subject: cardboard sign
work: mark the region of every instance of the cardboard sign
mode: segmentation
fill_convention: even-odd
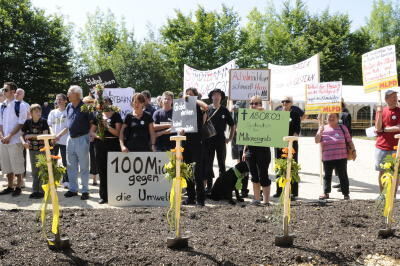
[[[310,84],[306,84],[306,97],[305,114],[335,113],[340,113],[341,111],[342,85],[342,81],[336,81],[334,82],[329,82]]]
[[[212,70],[204,71],[197,70],[186,65],[184,65],[184,82],[183,86],[185,90],[192,87],[197,89],[199,93],[201,93],[203,99],[208,98],[208,93],[214,89],[218,88],[222,90],[229,97],[229,70],[236,67],[235,60],[233,60],[218,68]]]
[[[105,88],[102,96],[106,96],[110,97],[114,105],[120,108],[120,112],[122,119],[124,119],[126,115],[132,112],[132,108],[131,104],[133,95],[134,95],[135,91],[133,88]]]
[[[173,123],[173,132],[178,132],[183,129],[187,133],[196,133],[198,129],[197,128],[197,112],[196,103],[197,97],[193,96],[187,97],[187,101],[184,99],[174,99],[173,104],[173,113],[172,117]]]
[[[105,71],[88,76],[84,78],[85,83],[90,87],[88,88],[92,88],[98,84],[103,84],[105,88],[118,88],[119,86],[113,73],[111,69]]]
[[[230,90],[230,100],[248,100],[253,96],[257,95],[261,96],[263,100],[270,100],[270,70],[266,69],[230,69],[230,80],[229,84]]]
[[[396,59],[395,45],[391,45],[382,48],[371,51],[362,55],[362,62],[363,82],[364,88],[366,93],[387,89],[398,86]]]
[[[169,181],[165,178],[165,171],[164,166],[169,160],[166,152],[131,152],[127,153],[117,152],[109,152],[107,170],[108,177],[107,181],[108,193],[108,203],[113,206],[167,206],[169,202],[169,197],[171,185]]]
[[[267,147],[276,147],[280,148],[288,146],[283,140],[283,137],[288,135],[289,129],[290,112],[282,111],[261,111],[253,109],[249,109],[239,108],[238,117],[237,139],[236,143],[240,145],[245,145]]]
[[[271,70],[271,91],[280,90],[287,90],[291,88],[296,88],[303,91],[305,84],[312,83],[319,83],[320,77],[320,70],[319,66],[320,58],[318,54],[297,64],[282,66],[280,65],[268,64],[268,68]]]

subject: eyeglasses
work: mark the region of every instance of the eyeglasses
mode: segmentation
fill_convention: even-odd
[[[4,92],[8,92],[10,90],[7,88],[3,88],[2,91]]]
[[[280,102],[283,104],[284,103],[291,103],[291,101],[289,100],[284,100]]]
[[[251,101],[250,106],[256,105],[260,105],[262,103],[258,102],[252,102]]]

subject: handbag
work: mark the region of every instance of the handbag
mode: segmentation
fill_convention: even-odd
[[[215,128],[211,120],[212,117],[219,111],[220,107],[206,120],[206,121],[203,126],[201,132],[202,132],[202,136],[206,139],[210,138],[216,135],[217,133]]]
[[[353,160],[354,162],[355,158],[354,153],[355,151],[356,150],[352,149],[349,143],[346,138],[345,132],[342,127],[342,125],[339,125],[343,133],[345,139],[347,154],[347,160]]]

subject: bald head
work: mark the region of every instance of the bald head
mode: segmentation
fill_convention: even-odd
[[[21,88],[18,88],[16,91],[15,96],[16,100],[21,101],[23,100],[25,95],[25,91]]]

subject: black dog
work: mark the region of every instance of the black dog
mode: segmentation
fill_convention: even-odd
[[[237,201],[241,202],[245,201],[240,197],[238,190],[235,187],[238,178],[235,173],[233,168],[230,169],[217,178],[212,188],[210,198],[215,201],[222,200],[228,200],[228,202],[234,206],[235,202],[232,198],[232,191],[235,191]],[[247,164],[245,162],[241,162],[234,166],[243,176],[249,171]]]

